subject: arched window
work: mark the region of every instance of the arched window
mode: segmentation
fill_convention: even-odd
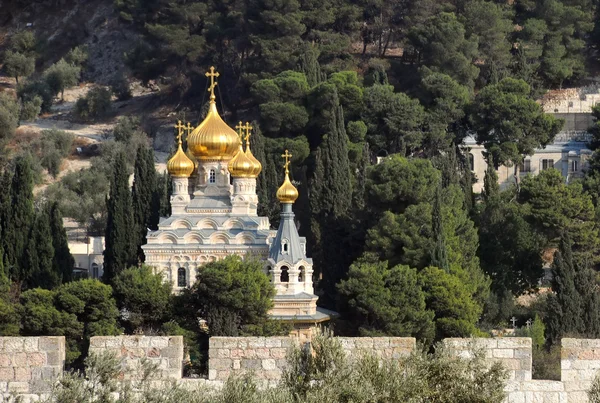
[[[182,267],[181,267],[178,269],[178,273],[177,282],[178,287],[186,287],[187,285],[187,281],[186,277],[187,277],[186,269]]]
[[[287,254],[288,252],[288,243],[287,239],[283,239],[282,242],[282,253]]]
[[[469,152],[468,157],[469,169],[472,171],[474,171],[474,155],[470,153]]]
[[[305,267],[303,266],[302,266],[299,268],[300,272],[298,278],[298,282],[304,282]]]
[[[283,266],[281,269],[280,280],[280,282],[285,282],[285,283],[289,282],[289,269],[287,266]]]
[[[92,266],[92,274],[93,278],[99,278],[99,267],[97,263],[93,263]]]
[[[216,183],[216,173],[214,169],[211,169],[209,172],[209,183]]]

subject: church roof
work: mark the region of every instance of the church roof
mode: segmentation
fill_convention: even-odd
[[[311,315],[270,315],[270,318],[278,320],[288,321],[292,321],[295,323],[320,323],[331,319],[339,316],[339,314],[335,312],[321,307],[316,307],[316,313]]]
[[[283,210],[281,214],[281,219],[277,233],[272,242],[269,254],[269,259],[271,259],[276,263],[284,261],[292,265],[294,265],[302,260],[312,263],[312,259],[306,257],[304,245],[306,241],[299,236],[294,220],[294,214],[292,210],[292,204],[282,204]]]

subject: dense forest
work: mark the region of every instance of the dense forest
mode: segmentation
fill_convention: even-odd
[[[539,376],[555,376],[547,362],[563,334],[600,337],[600,298],[598,294],[600,255],[600,155],[594,154],[583,179],[566,183],[559,171],[550,169],[500,190],[496,170],[499,165],[517,166],[536,149],[551,144],[564,122],[545,112],[537,101],[547,90],[590,85],[596,78],[600,29],[596,0],[435,1],[431,0],[234,0],[228,1],[100,0],[110,10],[106,17],[127,34],[129,45],[109,81],[103,79],[74,105],[71,118],[79,122],[118,121],[86,168],[64,174],[34,196],[33,187],[43,182],[43,173],[58,178],[62,159],[68,155],[73,139],[59,130],[46,130],[40,138],[25,144],[16,128],[61,104],[66,90],[95,75],[94,26],[81,32],[71,26],[57,48],[36,29],[8,29],[0,57],[4,75],[15,79],[15,92],[0,90],[0,132],[2,183],[0,198],[0,334],[68,334],[72,362],[77,362],[90,335],[143,331],[184,333],[200,358],[206,333],[188,313],[201,311],[214,335],[273,334],[286,331],[266,319],[269,285],[255,273],[261,265],[229,259],[209,266],[192,290],[173,299],[149,269],[130,269],[142,264],[146,228],[156,228],[158,217],[168,215],[169,179],[155,172],[153,144],[162,125],[172,127],[175,116],[197,124],[203,120],[208,98],[205,72],[212,64],[219,70],[218,107],[230,125],[242,120],[253,122],[252,150],[264,167],[258,180],[259,212],[277,225],[280,207],[274,195],[284,176],[279,155],[288,148],[293,156],[291,175],[301,195],[294,207],[300,232],[309,239],[308,255],[313,257],[320,304],[341,313],[333,328],[338,334],[413,336],[428,344],[445,337],[467,337],[506,327],[513,316],[522,332],[534,338]],[[70,217],[92,234],[106,234],[106,284],[89,279],[74,287],[62,216]],[[485,147],[488,166],[483,193],[472,194],[473,179],[461,145],[469,133]],[[114,106],[132,97],[128,84],[135,80],[160,87],[151,108],[130,117]],[[66,3],[8,0],[6,26],[19,19],[19,11],[27,8],[30,18]],[[237,301],[234,287],[251,282],[262,290],[258,301]],[[590,129],[593,150],[600,145],[600,123]],[[536,296],[528,307],[514,301],[526,292]],[[119,316],[119,308],[133,313],[126,318]],[[549,265],[552,280],[542,280]],[[128,175],[134,173],[133,189],[129,188]],[[540,287],[551,287],[552,292],[538,293]],[[216,281],[222,274],[230,280],[225,283]]]

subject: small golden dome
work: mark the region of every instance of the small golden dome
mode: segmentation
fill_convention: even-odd
[[[254,168],[253,171],[253,177],[258,177],[258,176],[262,170],[262,166],[259,160],[255,158],[250,149],[249,142],[247,142],[246,148],[246,152],[245,152],[247,157],[251,162]]]
[[[214,91],[214,87],[218,84],[213,80],[220,74],[214,72],[214,67],[211,67],[210,73],[206,73],[207,77],[210,77],[211,83],[209,90],[211,93],[210,98],[209,111],[203,122],[193,130],[188,138],[188,147],[196,158],[203,160],[229,160],[235,156],[240,145],[240,140],[236,132],[227,125],[220,116],[217,110]]]
[[[238,152],[236,154],[228,163],[228,169],[232,177],[243,178],[257,178],[254,174],[255,166],[251,160],[247,156],[242,147],[241,143],[240,143]]]
[[[174,156],[168,161],[167,165],[167,169],[170,175],[174,177],[188,177],[194,172],[195,164],[183,151],[181,144],[179,144],[178,149]]]
[[[289,179],[289,168],[290,160],[289,160],[292,156],[286,149],[285,152],[282,156],[286,161],[284,165],[285,171],[285,178],[283,183],[277,191],[276,195],[281,203],[288,203],[290,204],[295,202],[299,196],[298,190],[296,188]]]

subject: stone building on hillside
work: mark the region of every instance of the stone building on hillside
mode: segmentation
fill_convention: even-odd
[[[317,308],[312,282],[312,261],[305,256],[305,239],[299,237],[293,218],[292,205],[299,194],[288,177],[289,153],[285,154],[286,179],[277,194],[282,204],[282,220],[278,231],[271,230],[269,219],[257,215],[258,201],[255,182],[263,166],[252,154],[249,144],[251,126],[238,124],[239,135],[223,121],[218,112],[214,90],[218,75],[211,66],[211,71],[205,75],[211,79],[209,110],[203,122],[196,128],[178,123],[178,148],[174,156],[168,161],[167,168],[173,180],[173,190],[171,198],[172,216],[160,220],[158,229],[147,234],[147,244],[143,246],[147,264],[152,266],[172,283],[175,292],[191,285],[204,264],[235,254],[242,256],[253,255],[265,260],[265,271],[277,291],[271,315],[275,318],[294,323],[296,334],[308,336],[315,325],[329,320],[331,312]],[[187,152],[183,152],[182,139],[183,132],[188,131]],[[242,140],[244,132],[246,147],[244,151]]]

